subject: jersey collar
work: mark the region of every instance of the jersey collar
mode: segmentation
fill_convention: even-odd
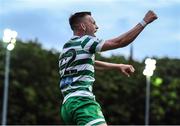
[[[75,35],[70,39],[73,40],[80,38],[80,36],[78,36]]]

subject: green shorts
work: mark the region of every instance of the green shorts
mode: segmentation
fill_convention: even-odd
[[[106,123],[106,122],[102,113],[100,105],[93,99],[86,97],[72,97],[68,99],[67,100],[62,106],[61,109],[61,116],[65,123],[69,125],[97,125],[101,124]]]

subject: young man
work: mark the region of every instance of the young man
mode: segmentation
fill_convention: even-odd
[[[64,46],[59,59],[60,75],[61,79],[60,84],[61,91],[64,97],[64,98],[61,110],[61,115],[66,124],[83,125],[102,125],[107,126],[106,122],[102,113],[100,105],[96,102],[95,97],[92,92],[92,87],[94,80],[95,82],[94,75],[94,65],[96,70],[118,70],[122,73],[128,76],[134,72],[134,67],[130,65],[110,63],[95,60],[95,53],[98,52],[116,49],[116,48],[120,48],[126,46],[132,42],[139,34],[143,30],[145,26],[153,21],[157,18],[156,14],[152,11],[148,11],[143,20],[139,23],[133,28],[129,31],[115,38],[104,41],[100,39],[96,38],[95,33],[97,31],[98,27],[96,23],[92,17],[90,12],[80,12],[76,13],[69,18],[69,22],[74,35]]]

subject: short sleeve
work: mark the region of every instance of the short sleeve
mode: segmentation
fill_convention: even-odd
[[[89,51],[87,52],[94,54],[92,53],[100,52],[102,47],[105,42],[106,41],[104,41],[101,39],[99,39],[96,37],[85,35],[87,36],[83,36],[82,39],[81,44],[82,48],[86,51]]]

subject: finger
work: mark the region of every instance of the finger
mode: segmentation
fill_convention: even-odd
[[[154,12],[153,14],[153,18],[156,19],[158,18],[156,14]]]
[[[130,64],[127,70],[132,73],[135,71],[134,67],[131,65]]]
[[[131,69],[127,69],[126,72],[127,73],[130,75],[134,73],[133,72]]]
[[[130,68],[131,72],[134,72],[135,70],[133,66],[131,64]]]
[[[125,71],[122,71],[123,74],[129,77],[130,77],[129,73]]]

